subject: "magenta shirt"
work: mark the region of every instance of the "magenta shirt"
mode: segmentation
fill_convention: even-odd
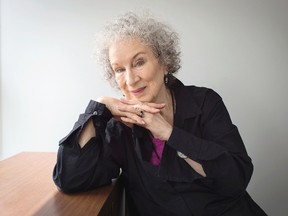
[[[151,157],[150,162],[152,165],[157,166],[159,165],[161,160],[164,147],[165,143],[165,141],[155,138],[152,138],[152,141],[155,151],[153,151]]]

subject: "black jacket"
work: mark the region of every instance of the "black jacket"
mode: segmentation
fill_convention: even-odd
[[[176,112],[174,116],[174,124],[172,133],[165,145],[160,166],[155,167],[149,163],[153,145],[147,130],[138,126],[130,128],[112,118],[110,111],[102,104],[91,100],[85,112],[81,114],[72,131],[60,141],[56,165],[53,174],[55,184],[65,192],[74,192],[87,190],[111,183],[111,179],[117,177],[121,168],[124,181],[129,208],[133,216],[141,215],[146,216],[216,216],[220,215],[231,216],[258,216],[266,215],[256,203],[251,199],[246,190],[253,171],[253,166],[237,129],[232,123],[227,110],[220,96],[211,89],[183,85],[179,80],[172,88],[176,102]],[[97,136],[93,138],[81,149],[78,144],[78,137],[85,124],[91,117],[97,132]],[[203,177],[196,172],[182,159],[177,156],[177,149],[193,160],[202,164],[207,177]]]

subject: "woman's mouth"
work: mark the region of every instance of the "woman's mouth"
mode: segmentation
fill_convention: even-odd
[[[147,86],[143,87],[133,90],[131,90],[131,93],[135,95],[139,95],[139,94],[143,93],[146,87]]]

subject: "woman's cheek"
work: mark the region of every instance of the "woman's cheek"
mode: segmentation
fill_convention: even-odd
[[[128,96],[129,92],[128,93],[126,89],[125,88],[125,81],[118,76],[117,78],[115,75],[115,80],[119,89],[120,89],[123,95],[123,97],[126,97],[124,98],[129,99],[129,94]]]
[[[115,80],[117,84],[120,89],[122,88],[123,82],[121,79],[120,75],[115,75]]]

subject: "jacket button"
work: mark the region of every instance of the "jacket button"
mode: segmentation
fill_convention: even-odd
[[[94,111],[93,114],[96,115],[99,113],[96,111]]]

